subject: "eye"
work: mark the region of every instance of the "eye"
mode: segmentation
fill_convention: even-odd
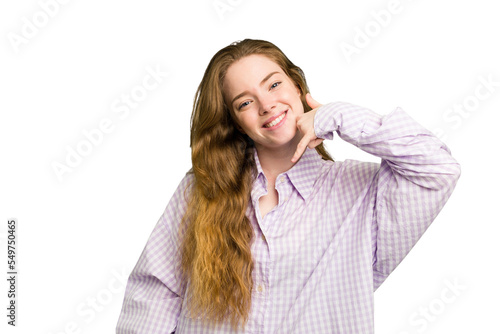
[[[251,102],[248,101],[246,101],[244,102],[238,106],[238,110],[240,110],[247,105],[249,105],[247,104]]]
[[[273,89],[277,87],[277,86],[281,84],[281,82],[276,82],[271,85],[271,89]]]

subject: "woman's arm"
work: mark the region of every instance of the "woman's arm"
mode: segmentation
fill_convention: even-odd
[[[177,230],[186,206],[184,190],[188,184],[189,173],[180,183],[174,194],[151,234],[143,251],[135,267],[129,276],[122,308],[116,328],[116,334],[163,333],[174,333],[182,304],[182,283],[180,279],[179,244]]]
[[[375,206],[372,233],[374,247],[373,252],[374,288],[375,291],[409,252],[441,210],[453,191],[461,173],[460,164],[451,156],[450,151],[444,143],[416,122],[399,107],[387,115],[381,116],[368,109],[345,102],[336,102],[317,107],[314,117],[314,132],[317,137],[323,139],[332,139],[334,130],[344,140],[365,151],[381,158],[380,170],[377,175]]]

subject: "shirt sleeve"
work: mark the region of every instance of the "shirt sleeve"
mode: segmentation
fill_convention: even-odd
[[[410,251],[443,207],[453,191],[461,173],[461,168],[446,145],[429,131],[421,126],[399,107],[383,117],[368,109],[344,102],[333,102],[322,106],[317,110],[314,121],[315,132],[318,137],[332,140],[334,131],[344,140],[371,154],[381,158],[381,164],[375,180],[375,204],[372,230],[374,290],[378,288]]]
[[[126,288],[121,312],[118,321],[116,329],[117,334],[175,333],[175,331],[182,304],[181,292],[183,288],[180,276],[180,266],[178,228],[187,204],[187,196],[185,190],[189,185],[192,174],[186,174],[179,185],[151,234],[136,265],[129,276]]]

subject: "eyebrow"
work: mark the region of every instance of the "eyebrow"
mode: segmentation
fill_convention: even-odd
[[[277,71],[275,71],[270,73],[260,82],[260,86],[262,86],[269,78],[275,74],[281,73]],[[231,105],[233,105],[235,101],[243,96],[249,92],[245,91],[239,94],[232,100]]]

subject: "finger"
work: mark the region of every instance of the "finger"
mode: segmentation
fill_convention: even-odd
[[[320,103],[313,99],[310,93],[307,93],[306,96],[306,101],[311,108],[314,109],[320,107],[321,105]]]

